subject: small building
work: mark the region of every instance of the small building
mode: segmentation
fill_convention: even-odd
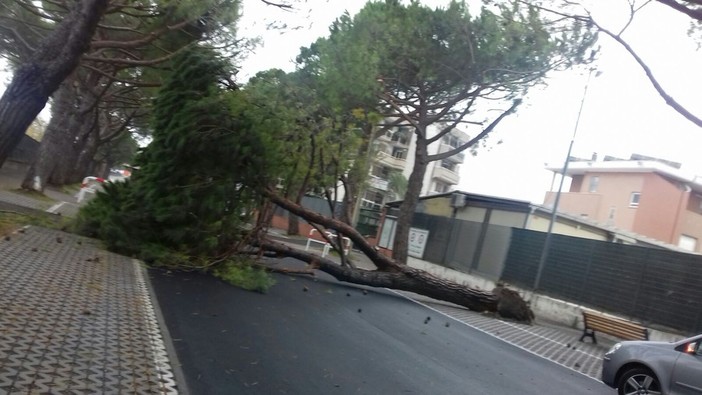
[[[552,234],[582,239],[683,252],[681,248],[651,238],[613,227],[598,224],[588,219],[560,212],[554,217],[550,208],[525,201],[488,196],[457,191],[420,197],[413,220],[408,254],[413,257],[460,270],[469,273],[477,271],[488,278],[498,278],[502,272],[510,246],[514,229],[546,233],[553,216],[554,223],[552,229]],[[400,201],[387,203],[377,239],[377,247],[387,255],[391,255]],[[541,252],[542,244],[532,246],[537,253]]]

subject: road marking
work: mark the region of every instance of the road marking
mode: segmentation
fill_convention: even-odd
[[[544,359],[578,373],[595,381],[602,383],[600,379],[587,374],[563,363],[555,359],[550,359],[523,346],[507,339],[503,336],[493,333],[472,324],[449,314],[420,301],[414,299],[409,296],[394,290],[385,288],[388,290],[402,297],[427,308],[433,311],[486,334],[525,351],[540,358]],[[515,325],[504,321],[496,320],[499,322],[509,326],[516,327]],[[538,336],[558,344],[563,344],[539,335]],[[602,359],[600,358],[587,353],[582,353],[584,354],[597,359]],[[580,350],[576,350],[578,353]]]
[[[54,214],[67,202],[60,202],[52,206],[48,209],[45,211]]]

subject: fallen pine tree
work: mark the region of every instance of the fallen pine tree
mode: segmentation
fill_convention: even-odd
[[[343,249],[332,240],[328,240],[341,255],[341,264],[308,252],[296,249],[270,239],[260,232],[252,243],[263,251],[273,252],[279,256],[288,256],[308,263],[311,269],[317,269],[327,273],[341,281],[375,287],[381,287],[412,292],[432,298],[453,303],[478,312],[492,312],[502,317],[528,323],[533,322],[534,316],[528,305],[516,291],[500,286],[489,292],[473,289],[464,285],[436,277],[428,272],[400,264],[380,253],[358,232],[351,226],[339,220],[321,215],[276,194],[274,190],[269,189],[264,194],[271,202],[295,215],[302,217],[315,227],[331,230],[350,239],[358,249],[368,257],[378,270],[368,270],[356,268],[343,253]]]

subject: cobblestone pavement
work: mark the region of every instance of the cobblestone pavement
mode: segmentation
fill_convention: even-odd
[[[45,228],[29,227],[0,240],[0,365],[0,394],[94,394],[99,393],[176,394],[177,388],[142,271],[137,261],[104,251],[95,240]]]
[[[492,335],[506,342],[597,380],[600,380],[602,364],[602,357],[611,344],[606,340],[597,344],[579,342],[581,332],[574,329],[559,327],[554,327],[537,323],[532,325],[521,324],[497,319],[492,316],[474,312],[458,306],[454,307],[446,303],[436,302],[428,298],[408,292],[394,291],[470,326]]]

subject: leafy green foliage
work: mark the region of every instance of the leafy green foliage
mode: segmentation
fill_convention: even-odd
[[[258,74],[250,80],[244,90],[253,105],[260,112],[258,126],[281,131],[274,140],[269,142],[267,154],[278,178],[284,180],[284,194],[301,196],[306,192],[323,190],[330,185],[334,185],[340,175],[348,172],[354,162],[361,140],[358,130],[342,116],[334,112],[315,88],[315,81],[308,75],[298,72],[286,74],[280,70],[270,70]]]
[[[432,9],[416,1],[405,3],[397,0],[370,1],[355,16],[343,15],[331,26],[329,36],[318,40],[308,48],[303,48],[298,59],[301,69],[318,79],[318,87],[336,108],[356,114],[383,114],[384,127],[399,125],[413,127],[415,136],[414,165],[406,186],[395,239],[394,258],[405,262],[410,219],[416,206],[428,162],[446,158],[440,154],[429,154],[431,145],[460,125],[474,125],[475,133],[483,138],[508,114],[514,111],[529,88],[543,81],[548,71],[589,61],[585,55],[597,37],[591,28],[578,21],[552,23],[541,16],[536,8],[519,1],[485,2],[477,16],[472,15],[464,2],[453,1],[443,8]],[[481,105],[492,105],[496,102],[509,108],[483,130],[485,112],[475,118]],[[466,143],[460,150],[469,148]]]
[[[166,82],[154,103],[153,126],[153,141],[137,158],[138,169],[127,183],[108,184],[80,213],[77,228],[82,233],[102,238],[111,249],[137,256],[148,263],[172,267],[204,268],[212,261],[219,261],[232,254],[256,203],[256,189],[266,185],[268,163],[265,153],[265,141],[269,139],[250,117],[248,102],[242,92],[225,90],[219,83],[230,75],[226,62],[209,49],[194,47],[182,53],[175,59],[173,73]]]
[[[275,284],[275,280],[267,273],[262,269],[254,266],[250,260],[242,258],[231,259],[213,269],[213,275],[227,282],[247,290],[263,293],[267,292],[269,288]]]
[[[109,249],[131,255],[139,255],[140,245],[139,239],[131,236],[129,227],[135,225],[133,215],[129,210],[133,200],[131,193],[132,189],[131,180],[117,183],[105,183],[102,190],[97,192],[95,198],[82,208],[72,226],[75,232],[91,237],[96,237],[104,241]],[[138,237],[138,232],[134,232],[133,235]]]

